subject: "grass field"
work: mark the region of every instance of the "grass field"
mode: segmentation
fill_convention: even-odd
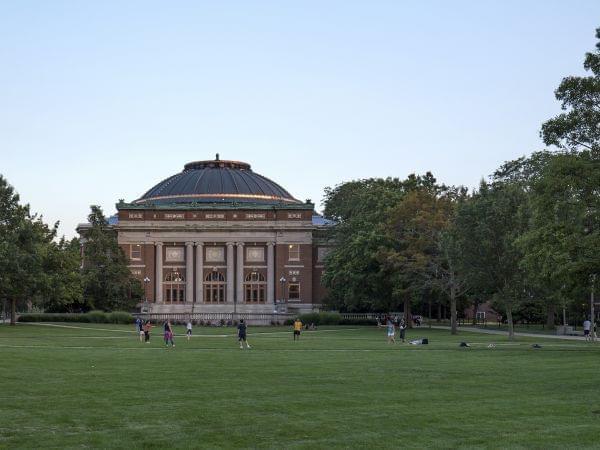
[[[294,342],[288,328],[249,328],[250,350],[239,350],[232,328],[195,328],[196,336],[189,342],[177,335],[175,348],[165,349],[157,331],[149,344],[139,343],[129,326],[98,324],[20,325],[16,327],[0,326],[0,372],[2,383],[0,394],[0,448],[87,448],[91,447],[150,448],[481,448],[600,448],[600,346],[583,342],[536,339],[544,348],[531,349],[532,339],[522,338],[511,344],[503,337],[467,333],[452,338],[447,331],[422,329],[408,333],[410,338],[429,337],[430,346],[387,345],[384,329],[334,326],[304,333],[300,342]],[[458,348],[461,339],[472,343],[470,349]],[[492,349],[486,347],[491,341],[498,345]]]

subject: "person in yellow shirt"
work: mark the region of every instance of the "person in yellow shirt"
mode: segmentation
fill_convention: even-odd
[[[294,341],[296,341],[296,339],[300,340],[300,335],[303,325],[299,318],[296,318],[293,325],[294,331],[293,330]]]

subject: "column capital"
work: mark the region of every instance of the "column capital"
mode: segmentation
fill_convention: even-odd
[[[269,246],[274,246],[276,245],[275,242],[267,242],[266,245]]]
[[[193,246],[194,244],[194,242],[190,241],[186,241],[185,244],[187,246]]]
[[[242,247],[246,244],[243,242],[236,242],[236,244],[238,247]]]
[[[204,244],[204,242],[194,242],[194,244],[198,247],[202,247]]]
[[[232,247],[236,244],[233,242],[226,242],[226,246],[228,247]]]
[[[157,246],[163,246],[163,242],[155,242],[154,245]]]

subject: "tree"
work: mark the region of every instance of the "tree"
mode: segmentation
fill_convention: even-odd
[[[81,272],[81,257],[79,240],[74,238],[68,242],[63,236],[58,242],[52,241],[45,249],[45,253],[43,257],[43,272],[39,305],[47,312],[58,312],[73,311],[82,307],[83,293],[83,282]]]
[[[423,176],[410,175],[405,181],[396,178],[359,180],[341,184],[332,189],[328,187],[325,192],[325,216],[337,223],[329,232],[329,239],[336,245],[326,259],[323,280],[329,291],[327,302],[330,307],[351,311],[393,311],[403,302],[403,292],[393,267],[384,263],[382,256],[385,250],[393,247],[393,240],[387,229],[389,211],[396,206],[406,193],[421,186],[434,183],[436,179],[429,173]]]
[[[393,268],[397,280],[396,285],[405,298],[405,312],[410,310],[410,299],[425,289],[431,290],[438,287],[450,297],[451,329],[454,335],[457,331],[457,297],[466,293],[466,286],[458,271],[451,241],[451,234],[448,233],[456,199],[465,195],[464,189],[449,189],[444,186],[438,186],[434,178],[432,183],[427,183],[407,193],[399,203],[390,213],[389,229],[395,243],[394,248],[383,251],[384,262]]]
[[[344,183],[332,189],[327,188],[325,194],[325,216],[335,221],[336,225],[328,232],[328,239],[336,244],[326,259],[323,280],[329,291],[327,302],[332,307],[349,311],[389,311],[394,309],[396,304],[393,294],[393,282],[378,258],[380,249],[390,246],[389,238],[385,231],[386,212],[405,194],[405,184],[397,179],[369,179]]]
[[[510,339],[514,338],[513,310],[520,302],[529,297],[523,272],[519,267],[522,255],[515,242],[527,224],[526,194],[520,186],[512,183],[501,183],[489,184],[482,182],[478,191],[473,194],[469,200],[462,203],[457,210],[455,228],[460,244],[460,249],[466,270],[465,277],[473,294],[483,298],[490,297],[494,299],[505,309],[508,321]]]
[[[11,325],[16,325],[16,309],[27,302],[32,302],[38,299],[44,294],[47,275],[44,271],[45,259],[56,235],[57,223],[51,229],[43,222],[41,217],[31,214],[28,205],[20,205],[19,196],[4,178],[0,175],[0,297],[9,301],[11,309]]]
[[[115,310],[120,309],[127,310],[133,308],[137,302],[141,301],[143,294],[143,289],[140,282],[132,275],[128,266],[128,260],[117,242],[117,237],[115,231],[111,229],[100,207],[92,205],[88,220],[91,226],[85,233],[83,275],[84,296],[86,307],[105,310]]]
[[[595,53],[587,53],[584,62],[585,71],[591,71],[591,76],[581,77],[572,76],[564,78],[555,93],[557,100],[561,101],[562,107],[565,112],[549,120],[542,125],[541,136],[547,145],[555,145],[564,149],[573,150],[590,149],[598,158],[600,150],[600,42],[597,42]],[[596,31],[596,38],[600,40],[600,27]]]
[[[554,287],[556,301],[564,302],[566,292],[581,292],[583,286],[589,286],[593,275],[600,272],[600,256],[597,251],[600,246],[600,160],[594,157],[593,152],[585,150],[577,153],[556,153],[541,170],[541,175],[532,183],[530,196],[531,218],[530,225],[517,242],[524,254],[522,266],[529,272],[536,274],[540,282]]]

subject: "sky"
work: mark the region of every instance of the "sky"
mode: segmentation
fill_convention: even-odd
[[[553,93],[564,76],[585,74],[582,65],[585,52],[595,50],[595,28],[600,27],[600,1],[347,1],[98,1],[0,1],[0,173],[13,185],[23,201],[48,222],[60,221],[59,234],[74,237],[76,224],[85,221],[91,204],[101,205],[108,216],[115,212],[118,199],[134,200],[163,179],[182,170],[187,161],[221,158],[250,162],[253,170],[279,183],[298,199],[312,199],[320,209],[325,187],[356,179],[432,172],[441,183],[474,187],[504,162],[544,148],[538,132],[543,122],[561,111]]]

